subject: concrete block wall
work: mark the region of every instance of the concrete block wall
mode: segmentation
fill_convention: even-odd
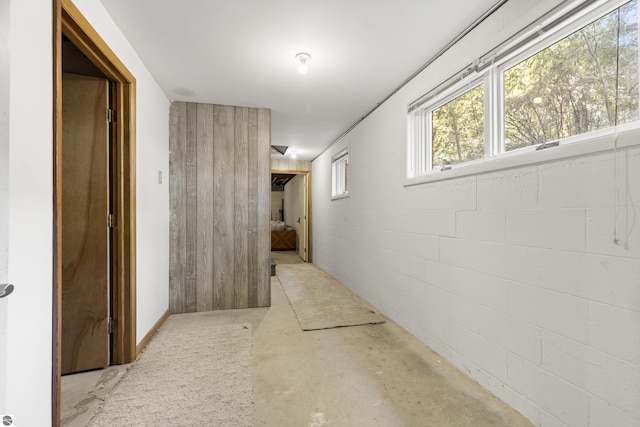
[[[630,177],[640,169],[640,147],[618,150],[619,163],[627,165],[628,170],[618,167],[618,173],[630,182],[614,184],[613,153],[607,152],[447,181],[404,187],[397,179],[398,172],[382,175],[393,185],[360,178],[380,173],[377,165],[360,161],[367,156],[357,146],[358,137],[351,139],[352,197],[330,202],[330,155],[323,155],[312,164],[315,263],[540,426],[640,426],[640,227],[635,227],[635,215],[640,209],[640,187]],[[615,203],[611,196],[617,191],[627,193],[634,204]],[[587,163],[595,166],[582,184],[576,178]],[[615,223],[620,241],[616,246],[613,233]],[[402,149],[387,154],[397,158],[402,155]],[[599,185],[588,186],[591,179]]]
[[[515,29],[496,18],[482,26],[451,55],[444,57],[406,86],[313,162],[313,239],[315,263],[539,426],[640,426],[640,224],[640,129],[624,133],[624,146],[529,164],[405,187],[405,106],[437,82],[433,77],[459,59],[461,53],[486,50],[479,44]],[[350,198],[331,201],[331,157],[348,146],[350,153]],[[541,12],[532,10],[525,0],[511,1],[507,4],[502,16],[519,16],[525,22]]]

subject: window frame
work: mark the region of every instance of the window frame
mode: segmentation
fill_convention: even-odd
[[[480,58],[475,62],[407,106],[406,165],[405,185],[412,185],[534,163],[542,161],[604,150],[602,143],[589,147],[568,147],[583,143],[601,141],[603,137],[609,141],[605,146],[611,148],[611,136],[640,128],[640,118],[634,121],[560,139],[559,145],[552,150],[537,150],[540,144],[505,151],[505,101],[504,75],[505,71],[532,56],[548,48],[564,38],[579,31],[587,25],[628,4],[604,0],[600,0],[585,9],[579,8],[580,1],[547,15]],[[441,106],[483,83],[484,83],[485,145],[485,158],[448,165],[443,168],[430,167],[432,154],[431,128],[415,129],[425,123],[416,123],[416,117],[425,117]],[[543,21],[554,22],[554,26],[542,36],[529,41],[536,28],[541,27]],[[416,156],[425,152],[428,158],[426,165]],[[639,35],[640,40],[640,3],[638,7]],[[628,141],[623,145],[636,145]],[[617,147],[621,146],[616,138],[615,143]]]
[[[483,104],[485,118],[488,112],[487,97],[486,72],[479,76],[475,75],[470,78],[463,79],[458,83],[452,86],[449,91],[445,92],[440,96],[435,97],[423,108],[419,108],[409,114],[415,114],[420,116],[420,122],[417,126],[409,124],[410,131],[424,134],[421,138],[428,138],[429,144],[413,144],[409,139],[409,146],[414,145],[413,149],[418,151],[417,166],[413,162],[413,167],[419,170],[421,175],[430,171],[446,169],[456,165],[469,164],[485,160],[482,158],[444,166],[437,169],[433,167],[433,152],[430,139],[432,134],[433,126],[432,119],[434,111],[454,100],[475,89],[479,86],[483,84]],[[487,126],[484,126],[484,140],[485,152],[484,156],[486,157],[487,138],[490,137]]]
[[[346,198],[350,196],[349,173],[350,175],[349,166],[349,148],[345,148],[333,156],[332,155],[331,168],[331,200],[334,200]],[[347,166],[343,168],[339,166],[343,164]]]

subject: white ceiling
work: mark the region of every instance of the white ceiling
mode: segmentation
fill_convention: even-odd
[[[172,100],[267,108],[272,109],[272,144],[290,146],[287,156],[295,149],[299,159],[311,160],[347,129],[372,109],[449,42],[495,4],[496,0],[182,0],[100,0],[168,97]],[[305,76],[298,73],[295,56],[297,52],[310,52],[309,71]]]

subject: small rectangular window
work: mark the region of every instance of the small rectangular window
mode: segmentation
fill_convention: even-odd
[[[484,92],[483,83],[460,95],[443,105],[439,106],[431,111],[431,127],[432,155],[431,170],[436,166],[454,164],[479,159],[484,156]]]
[[[349,154],[347,149],[334,156],[332,160],[332,199],[340,198],[348,196],[349,192]]]

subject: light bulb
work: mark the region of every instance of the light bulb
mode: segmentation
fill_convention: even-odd
[[[296,59],[300,62],[299,68],[298,69],[300,74],[306,74],[308,71],[307,61],[312,57],[307,53],[305,52],[301,52],[295,55]]]

